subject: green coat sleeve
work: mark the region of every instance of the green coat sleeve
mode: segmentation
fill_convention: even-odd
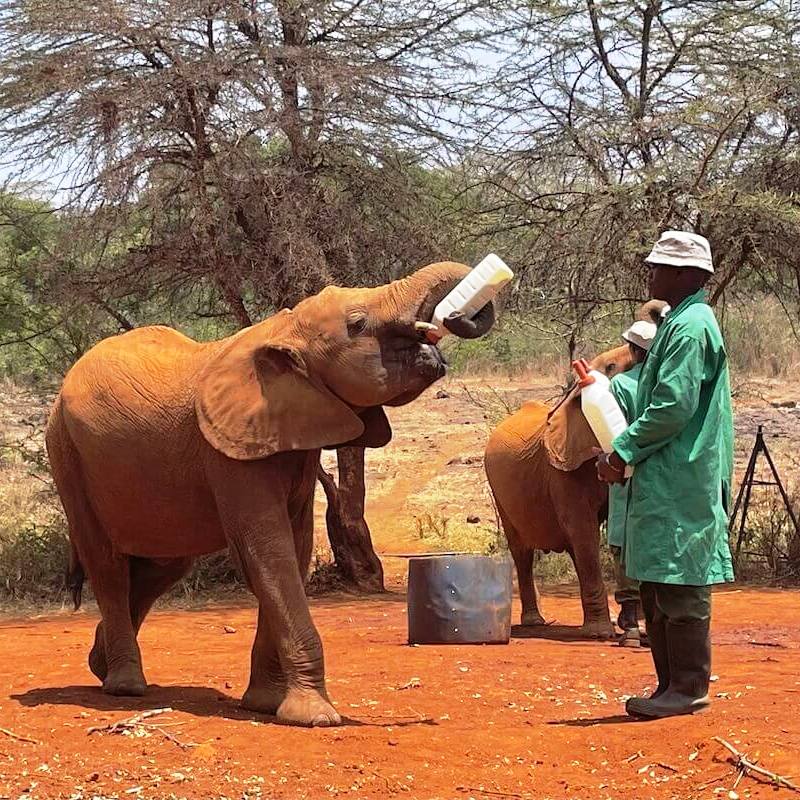
[[[679,434],[690,421],[698,408],[704,371],[705,353],[705,341],[676,330],[667,346],[660,364],[656,380],[649,403],[629,427],[613,441],[613,448],[626,463],[634,465],[644,460],[664,446]]]
[[[634,415],[635,396],[631,396],[625,389],[616,379],[612,379],[610,383],[610,389],[625,417],[626,421],[630,421]]]

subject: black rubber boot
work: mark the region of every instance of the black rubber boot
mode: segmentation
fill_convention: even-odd
[[[648,699],[631,697],[626,704],[626,710],[632,716],[648,718],[659,718],[696,713],[705,710],[709,704],[708,691],[711,663],[710,620],[702,620],[679,624],[667,622],[665,627],[667,648],[669,656],[669,670],[670,678],[667,690]],[[655,653],[651,634],[651,650]]]
[[[667,691],[670,683],[670,665],[666,631],[666,620],[661,616],[657,621],[646,622],[646,628],[649,645],[658,680],[657,688],[649,698],[654,699]]]
[[[640,647],[640,633],[638,621],[638,610],[639,604],[637,600],[624,600],[621,604],[620,612],[617,621],[618,626],[622,631],[622,635],[618,642],[619,645],[625,647]]]

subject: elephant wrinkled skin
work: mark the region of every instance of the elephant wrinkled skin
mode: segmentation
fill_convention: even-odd
[[[533,576],[534,550],[568,552],[575,566],[579,581],[584,618],[582,632],[589,638],[611,638],[613,633],[600,561],[600,523],[606,518],[608,507],[608,487],[597,478],[593,452],[598,444],[581,411],[579,390],[574,386],[554,408],[537,402],[530,402],[500,424],[492,433],[486,447],[484,461],[487,476],[516,568],[522,607],[521,624],[533,626],[546,624],[541,612],[538,593]],[[601,354],[591,362],[591,367],[610,377],[631,368],[635,362],[626,344]],[[638,317],[658,323],[664,303],[650,300],[639,309]]]
[[[321,641],[310,615],[304,589],[313,541],[313,498],[320,448],[342,445],[378,447],[388,443],[392,433],[382,406],[409,403],[445,372],[444,360],[416,323],[430,321],[434,307],[468,271],[466,265],[442,261],[389,285],[372,289],[327,288],[318,295],[219,342],[198,343],[167,327],[142,328],[102,341],[78,361],[67,375],[48,422],[47,446],[54,478],[68,519],[72,551],[71,582],[77,607],[85,569],[91,581],[102,616],[89,658],[90,668],[111,695],[141,695],[147,689],[136,635],[153,602],[189,571],[194,557],[228,547],[258,601],[258,623],[251,661],[251,677],[242,705],[299,725],[329,725],[341,722],[326,693]],[[464,331],[470,336],[487,332],[495,318],[490,303]]]

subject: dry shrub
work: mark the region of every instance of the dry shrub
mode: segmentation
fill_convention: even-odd
[[[775,377],[794,375],[800,366],[800,343],[797,338],[800,331],[792,321],[793,313],[787,311],[777,298],[770,296],[756,296],[748,301],[740,300],[728,306],[716,309],[717,316],[721,320],[723,331],[733,370],[736,374],[752,376]]]
[[[752,495],[740,554],[737,565],[737,579],[744,581],[763,581],[779,584],[796,583],[800,577],[800,532],[795,527],[778,491],[774,489],[767,491],[755,491]],[[800,507],[800,494],[796,491],[789,496],[797,520]],[[738,520],[732,534],[732,549],[736,549],[739,532]]]
[[[506,539],[497,525],[479,521],[475,523],[452,519],[437,513],[425,513],[414,517],[414,522],[417,536],[426,549],[437,552],[452,552],[482,554],[489,555],[508,551]]]
[[[63,518],[52,504],[52,499],[35,479],[18,467],[0,469],[0,599],[29,602],[51,602],[59,600],[63,592],[68,543]]]

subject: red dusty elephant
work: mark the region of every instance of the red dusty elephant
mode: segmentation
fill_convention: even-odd
[[[407,404],[446,372],[440,352],[425,337],[436,304],[469,272],[466,265],[443,261],[388,285],[371,289],[330,289],[222,341],[199,343],[165,327],[143,328],[99,342],[68,372],[49,420],[46,441],[55,482],[67,516],[73,556],[71,576],[77,606],[85,569],[102,613],[88,663],[108,694],[141,695],[146,689],[137,632],[154,601],[187,572],[196,556],[229,547],[259,605],[257,631],[252,652],[250,681],[242,704],[296,725],[330,725],[341,721],[326,693],[322,643],[310,615],[303,585],[313,544],[313,496],[321,448],[338,445],[378,447],[388,443],[392,432],[382,406]],[[491,302],[472,320],[459,319],[444,323],[457,335],[471,338],[488,331],[495,317]]]
[[[498,426],[489,437],[484,459],[486,473],[516,568],[522,607],[521,624],[532,626],[545,624],[533,575],[534,550],[569,552],[579,579],[584,618],[582,633],[591,638],[609,638],[614,635],[600,561],[600,525],[608,513],[608,486],[598,480],[592,454],[597,442],[581,412],[579,391],[574,386],[553,409],[536,401],[528,403]],[[634,362],[626,344],[600,354],[591,362],[591,366],[609,377],[632,368]],[[650,301],[639,308],[638,317],[657,322],[664,304],[659,301]]]

